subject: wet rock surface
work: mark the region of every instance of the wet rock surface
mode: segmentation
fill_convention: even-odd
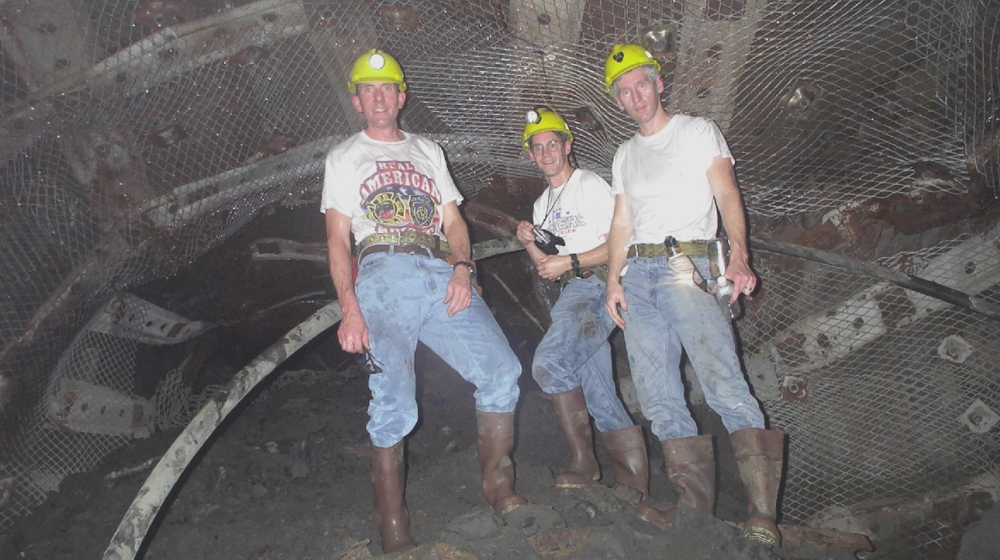
[[[426,350],[420,349],[417,364],[421,421],[407,441],[407,497],[417,549],[396,558],[425,559],[597,559],[748,560],[829,556],[800,556],[794,551],[769,551],[741,540],[735,524],[743,507],[741,487],[721,456],[717,518],[688,510],[679,511],[674,529],[665,533],[635,516],[636,496],[615,486],[608,451],[598,436],[596,449],[604,474],[602,480],[582,489],[556,490],[552,479],[569,457],[551,403],[526,374],[523,378],[514,459],[517,466],[517,490],[531,502],[500,518],[489,511],[481,494],[472,387]],[[275,374],[228,419],[182,479],[146,538],[141,559],[351,559],[380,555],[379,535],[372,519],[372,492],[368,465],[369,447],[366,431],[368,394],[366,374],[357,362],[351,360],[332,371],[290,371]],[[70,476],[32,515],[21,518],[6,538],[0,558],[45,560],[100,558],[149,470],[108,480],[106,474],[140,464],[163,453],[180,430],[159,433],[110,455],[95,472]],[[658,446],[650,446],[653,496],[668,500],[674,494],[663,473]],[[713,427],[711,417],[699,410],[703,426]]]

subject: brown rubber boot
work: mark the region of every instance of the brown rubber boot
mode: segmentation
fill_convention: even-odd
[[[677,506],[688,506],[709,514],[713,513],[715,497],[715,464],[712,437],[706,435],[672,439],[661,442],[667,467],[669,480],[682,492]]]
[[[749,516],[744,524],[743,537],[768,546],[779,546],[782,539],[776,523],[777,501],[782,475],[784,451],[784,433],[781,429],[769,430],[754,428],[745,428],[730,434],[739,471],[747,491]]]
[[[612,462],[617,482],[639,490],[644,499],[648,496],[649,488],[649,480],[648,459],[641,426],[636,425],[612,431],[604,434],[604,439],[612,458]]]
[[[617,482],[640,491],[642,495],[642,500],[637,507],[637,516],[641,519],[655,525],[663,530],[667,530],[672,522],[673,516],[672,508],[662,512],[651,504],[649,498],[649,467],[647,451],[641,427],[637,425],[613,431],[604,434],[605,442],[611,455]]]
[[[477,411],[478,437],[478,452],[482,473],[483,494],[494,511],[502,517],[520,505],[526,504],[527,500],[514,492],[514,467],[509,455],[513,443],[514,421],[514,413],[489,413]]]
[[[409,517],[404,497],[405,478],[403,452],[403,441],[391,447],[387,448],[372,446],[370,464],[375,499],[374,510],[374,519],[381,537],[382,549],[385,554],[409,550],[416,546],[409,527]]]
[[[571,453],[571,461],[565,472],[555,476],[555,484],[556,488],[581,488],[600,478],[600,468],[594,452],[593,443],[593,436],[582,388],[577,388],[572,390],[552,395],[552,400]]]

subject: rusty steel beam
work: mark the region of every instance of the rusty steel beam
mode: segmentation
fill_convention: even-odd
[[[814,261],[877,279],[878,283],[825,310],[803,318],[777,333],[746,360],[747,374],[761,398],[777,398],[782,395],[789,400],[805,400],[807,393],[808,373],[842,358],[902,327],[922,320],[934,313],[954,305],[1000,320],[1000,307],[976,295],[996,284],[1000,274],[1000,225],[986,235],[968,240],[933,258],[922,267],[919,277],[872,263],[859,261],[833,253],[797,245],[752,239],[751,248]],[[779,380],[785,380],[784,388],[779,388]]]
[[[838,530],[814,528],[802,526],[779,524],[783,547],[809,545],[825,548],[829,547],[868,552],[874,551],[874,547],[867,535]]]
[[[11,0],[0,3],[0,16],[3,20],[0,31],[4,52],[14,64],[18,75],[30,92],[38,92],[47,84],[80,72],[87,61],[88,49],[87,37],[89,26],[89,19],[85,10],[72,0]]]
[[[907,499],[885,499],[828,508],[814,515],[809,522],[810,527],[823,531],[834,531],[867,535],[875,546],[919,533],[922,526],[930,523],[938,530],[949,527],[955,530],[966,527],[981,517],[984,512],[993,508],[1000,496],[1000,481],[994,473],[985,473],[946,489],[933,491],[925,495]]]
[[[685,12],[678,50],[675,54],[663,52],[663,56],[676,56],[675,82],[672,86],[669,107],[670,112],[693,113],[713,119],[724,133],[728,130],[736,105],[736,95],[753,39],[766,9],[767,0],[747,0],[733,3],[731,9],[725,13],[720,2],[709,0],[685,2]],[[644,37],[657,32],[653,29],[645,32]],[[647,48],[655,46],[647,42]]]
[[[0,121],[0,162],[9,159],[25,149],[48,132],[58,112],[57,107],[65,96],[83,92],[99,98],[107,98],[113,95],[125,97],[139,93],[200,67],[234,56],[250,47],[264,47],[288,38],[309,32],[309,22],[302,2],[297,0],[262,0],[215,14],[200,20],[166,28],[108,57],[92,67],[61,75],[25,99],[5,106]]]

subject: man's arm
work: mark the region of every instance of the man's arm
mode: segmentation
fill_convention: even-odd
[[[534,242],[534,235],[532,232],[533,224],[527,221],[522,220],[519,224],[517,230],[517,237],[536,266],[548,256],[540,250]]]
[[[716,156],[707,172],[708,181],[721,215],[724,227],[728,236],[730,247],[730,260],[725,275],[733,284],[733,293],[729,302],[734,303],[741,292],[747,294],[752,293],[758,281],[749,264],[749,254],[746,215],[737,184],[733,167],[729,159],[721,156]]]
[[[550,280],[556,280],[566,272],[572,270],[572,260],[570,256],[566,255],[544,255],[543,253],[542,258],[536,261],[536,267],[541,277]],[[578,254],[581,268],[597,266],[605,263],[608,259],[607,243],[606,242],[586,252]]]
[[[620,280],[621,272],[625,264],[626,258],[625,247],[633,231],[630,205],[626,195],[623,193],[616,195],[614,212],[606,246],[609,271],[607,282],[607,292],[605,306],[615,324],[624,329],[625,323],[619,312],[619,305],[623,311],[628,310]]]
[[[471,246],[467,226],[458,209],[457,203],[449,202],[442,207],[442,226],[455,262],[471,262]],[[447,287],[443,303],[448,304],[447,313],[449,317],[469,307],[472,297],[471,272],[466,266],[456,266]]]
[[[331,277],[336,291],[341,312],[342,318],[338,333],[339,342],[345,351],[356,353],[362,352],[369,347],[368,329],[355,296],[350,240],[351,218],[331,208],[327,208],[326,215],[327,243]]]

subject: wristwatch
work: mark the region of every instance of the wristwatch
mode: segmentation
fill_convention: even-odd
[[[579,277],[581,273],[580,261],[579,260],[578,255],[574,253],[575,254],[570,254],[572,269],[575,275],[575,276]]]
[[[474,264],[468,261],[458,261],[453,264],[453,270],[460,266],[464,266],[467,267],[472,277],[476,276],[476,270]]]

